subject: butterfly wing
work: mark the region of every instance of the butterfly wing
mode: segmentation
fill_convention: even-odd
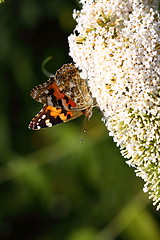
[[[64,107],[65,109],[80,110],[78,111],[84,110],[89,107],[93,105],[93,100],[90,94],[86,83],[85,80],[80,77],[80,73],[79,71],[73,63],[69,63],[71,64],[65,64],[56,72],[55,76],[51,76],[49,80],[46,82],[35,87],[34,88],[31,92],[31,97],[35,100],[39,102],[47,105],[59,107]]]
[[[30,95],[32,98],[38,102],[45,104],[46,104],[47,98],[48,94],[49,96],[49,91],[48,91],[50,84],[54,83],[53,82],[53,78],[50,78],[49,80],[39,85],[34,87],[31,92]]]
[[[37,101],[44,104],[55,107],[68,109],[76,107],[76,103],[59,89],[59,88],[54,80],[54,79],[52,76],[47,82],[35,87],[31,92],[31,97]]]
[[[63,92],[76,103],[76,107],[73,108],[73,110],[80,110],[78,111],[84,110],[91,107],[93,104],[93,100],[92,98],[86,82],[85,80],[81,78],[80,73],[80,72],[73,62],[69,64],[65,64],[58,70],[57,71],[54,77],[56,83],[60,90]]]
[[[72,111],[61,108],[59,108],[51,106],[44,105],[40,112],[32,119],[29,125],[29,129],[33,130],[37,130],[43,128],[51,127],[54,125],[71,120],[80,116],[83,114],[81,111]]]

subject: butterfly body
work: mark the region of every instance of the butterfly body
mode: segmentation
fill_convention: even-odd
[[[88,89],[86,82],[80,77],[80,73],[73,63],[63,65],[58,71],[57,71],[55,75],[50,77],[48,81],[40,85],[35,87],[31,92],[31,97],[40,103],[44,104],[41,110],[32,120],[29,125],[29,129],[38,129],[50,127],[57,124],[71,120],[80,116],[84,115],[89,118],[90,118],[92,114],[93,100]]]

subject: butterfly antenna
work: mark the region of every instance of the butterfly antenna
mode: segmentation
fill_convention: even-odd
[[[81,136],[80,143],[82,143],[83,139],[84,133],[86,133],[86,127],[87,123],[86,125],[87,117],[85,117],[83,123],[82,133]]]
[[[47,71],[45,67],[48,62],[54,57],[51,56],[47,57],[42,63],[42,67],[41,65],[42,71],[44,74],[45,75],[48,77],[54,76],[55,75]]]

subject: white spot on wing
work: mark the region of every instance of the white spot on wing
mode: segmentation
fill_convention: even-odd
[[[38,120],[40,120],[45,118],[46,117],[45,113],[44,115],[42,115],[41,119]]]
[[[52,127],[52,124],[51,124],[49,119],[48,119],[45,121],[46,125],[46,126],[51,127]]]
[[[47,98],[47,103],[49,106],[53,106],[52,99],[51,95],[50,97],[49,95]]]

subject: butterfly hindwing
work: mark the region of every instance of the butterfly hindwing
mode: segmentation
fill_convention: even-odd
[[[81,114],[82,116],[82,112],[78,111],[72,111],[61,108],[58,108],[50,106],[44,105],[40,112],[33,118],[29,125],[29,129],[36,130],[43,128],[51,127],[57,124],[71,120],[80,116]]]

